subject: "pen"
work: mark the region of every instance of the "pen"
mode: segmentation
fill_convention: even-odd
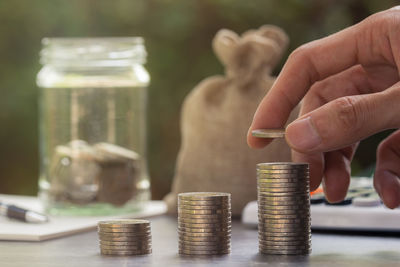
[[[30,223],[43,223],[48,221],[48,217],[45,215],[19,207],[16,206],[3,203],[0,202],[0,214],[9,218],[18,220]]]

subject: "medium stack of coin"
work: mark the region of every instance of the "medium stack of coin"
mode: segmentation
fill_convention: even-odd
[[[132,219],[121,219],[117,220],[101,221],[98,224],[98,231],[100,242],[100,252],[104,255],[122,256],[139,255],[149,254],[152,252],[151,243],[151,229],[150,222],[146,220]]]
[[[231,201],[229,193],[197,192],[191,193],[182,193],[178,195],[178,223],[179,245],[179,254],[188,255],[211,255],[230,254],[231,222]]]
[[[281,163],[261,163],[257,165],[258,195],[258,211],[259,223],[258,227],[259,237],[259,249],[260,253],[267,254],[302,255],[311,253],[311,231],[309,183],[309,166],[305,163]]]

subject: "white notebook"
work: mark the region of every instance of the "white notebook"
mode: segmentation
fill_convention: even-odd
[[[85,217],[81,216],[77,217],[55,216],[49,216],[49,222],[41,224],[35,224],[11,220],[5,217],[0,217],[0,240],[34,241],[40,241],[64,236],[91,230],[96,229],[98,221],[115,218],[143,218],[163,214],[167,211],[166,204],[162,201],[150,201],[141,211],[129,214],[114,216]],[[42,212],[43,208],[38,198],[34,197],[9,195],[0,194],[0,201],[5,203],[14,205],[31,210]]]

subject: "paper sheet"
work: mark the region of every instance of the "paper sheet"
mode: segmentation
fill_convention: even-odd
[[[165,203],[162,201],[150,201],[141,211],[130,214],[126,214],[115,216],[102,216],[96,217],[92,216],[88,217],[82,217],[50,216],[49,222],[41,224],[35,224],[11,220],[5,217],[0,217],[0,240],[36,241],[40,241],[64,236],[91,230],[96,229],[98,221],[115,218],[141,218],[164,214],[167,209]],[[0,194],[0,201],[22,207],[31,210],[41,212],[43,209],[39,199],[35,197],[8,195]]]

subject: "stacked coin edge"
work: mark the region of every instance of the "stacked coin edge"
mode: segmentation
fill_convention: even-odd
[[[231,250],[230,240],[231,236],[231,197],[229,193],[207,192],[190,192],[178,194],[178,224],[179,246],[179,254],[184,255],[216,255],[229,254]]]
[[[100,252],[102,255],[117,256],[126,256],[143,255],[152,253],[151,230],[151,225],[148,220],[132,219],[118,219],[116,220],[98,221],[98,229]]]
[[[263,163],[257,164],[258,215],[259,221],[258,227],[259,237],[259,250],[261,254],[301,255],[311,254],[311,230],[309,184],[309,165],[305,163],[277,162],[271,163]]]

